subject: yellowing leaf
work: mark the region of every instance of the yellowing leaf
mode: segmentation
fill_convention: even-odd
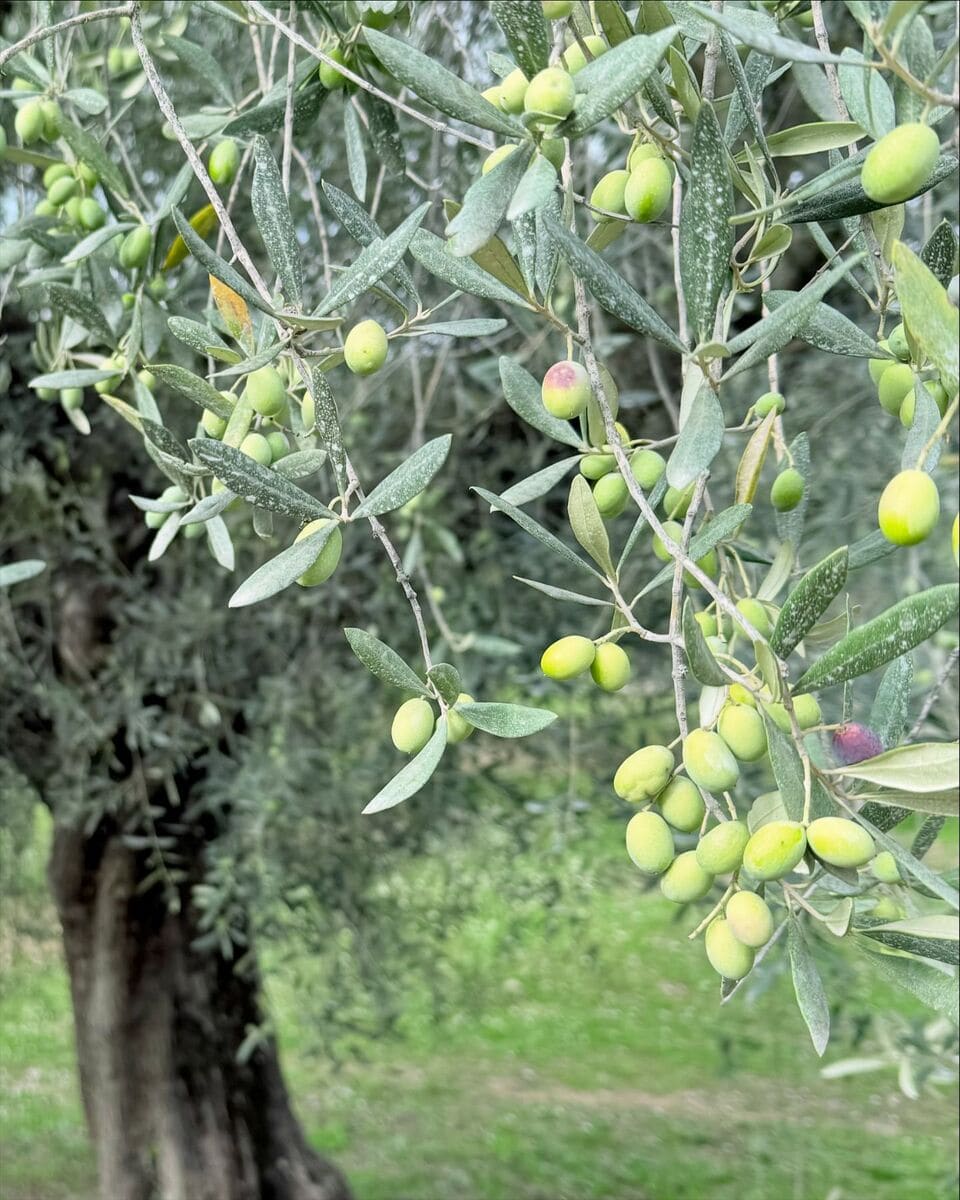
[[[209,281],[214,301],[227,329],[233,338],[241,342],[252,333],[252,324],[248,307],[244,299],[216,277],[209,275]]]
[[[192,227],[200,237],[205,238],[216,228],[218,221],[216,213],[212,205],[207,205],[199,210],[190,217],[189,222]],[[188,251],[182,236],[177,235],[170,247],[161,268],[165,272],[177,266],[187,257]]]
[[[776,410],[771,410],[766,416],[760,426],[754,431],[743,452],[736,474],[735,503],[751,503],[756,493],[777,414]]]

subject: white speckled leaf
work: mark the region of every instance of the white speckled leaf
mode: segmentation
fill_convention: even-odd
[[[482,248],[497,232],[505,216],[513,195],[525,171],[530,158],[530,147],[520,146],[484,175],[480,175],[465,193],[462,206],[446,227],[446,233],[450,237],[449,250],[455,257],[468,257]]]
[[[443,240],[426,230],[419,228],[411,241],[409,247],[411,255],[433,275],[457,289],[482,298],[524,308],[531,307],[519,294],[508,287],[468,258],[457,258],[448,251]]]
[[[303,521],[309,521],[322,517],[331,518],[335,515],[323,504],[278,473],[260,464],[244,453],[219,441],[207,438],[196,438],[190,441],[190,447],[201,461],[234,492],[252,504]]]
[[[578,103],[572,120],[571,131],[574,135],[582,134],[615,111],[640,90],[677,33],[677,27],[671,25],[651,36],[635,35],[602,55],[602,63],[596,70],[596,83],[591,75],[587,92]]]
[[[556,714],[546,709],[512,704],[491,702],[457,705],[457,712],[474,727],[498,737],[517,738],[533,734],[547,727],[557,719]]]
[[[724,432],[723,412],[713,387],[705,380],[696,395],[680,431],[676,445],[667,463],[666,475],[669,485],[680,489],[685,488],[707,469],[721,448]]]
[[[393,686],[405,691],[410,691],[425,697],[430,697],[430,692],[410,666],[388,645],[366,631],[355,627],[344,628],[344,633],[354,653],[361,663],[376,677]]]
[[[517,61],[528,79],[548,66],[550,48],[550,38],[548,26],[541,5],[524,0],[492,0],[491,9],[496,20],[500,26]]]
[[[259,135],[254,140],[255,169],[251,191],[251,204],[259,231],[279,281],[286,303],[299,307],[302,293],[302,251],[297,241],[294,226],[279,169],[266,139]]]
[[[324,316],[336,309],[347,305],[373,286],[400,261],[410,244],[430,206],[428,201],[416,208],[388,237],[369,243],[347,270],[338,278],[337,282],[312,315]]]
[[[448,434],[431,440],[417,450],[403,463],[378,484],[351,514],[353,519],[383,514],[397,509],[423,491],[443,465],[449,452],[452,436]]]
[[[733,230],[728,221],[734,212],[733,193],[723,137],[712,105],[704,101],[697,118],[691,148],[690,180],[681,210],[680,223],[680,273],[690,321],[697,341],[704,342],[712,338],[717,311],[730,274],[730,258],[734,242]]]
[[[820,975],[797,918],[791,914],[788,927],[788,953],[798,1006],[809,1031],[816,1053],[822,1057],[829,1040],[830,1030],[830,1010]]]
[[[817,622],[846,583],[848,568],[848,551],[845,545],[831,553],[809,571],[788,596],[781,609],[770,642],[772,649],[782,658],[787,657]]]

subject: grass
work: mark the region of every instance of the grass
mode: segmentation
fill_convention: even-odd
[[[890,1074],[824,1082],[782,970],[757,995],[717,1008],[717,982],[703,961],[702,946],[686,942],[674,908],[626,880],[593,891],[585,920],[545,940],[538,922],[500,947],[496,934],[506,919],[506,902],[491,891],[458,930],[448,955],[452,971],[482,963],[457,1018],[435,1024],[426,995],[409,994],[399,1040],[370,1044],[367,1057],[334,1072],[316,1054],[312,1012],[322,991],[322,962],[297,962],[297,985],[290,971],[272,971],[270,987],[290,1083],[312,1144],[336,1158],[354,1184],[357,1200],[815,1200],[935,1200],[955,1195],[956,1095],[904,1099]],[[12,967],[0,992],[0,1197],[8,1200],[87,1200],[94,1195],[93,1162],[86,1144],[73,1068],[68,995],[61,967],[48,957]],[[848,1012],[920,1012],[908,998],[881,985],[856,958],[826,978],[842,1040]],[[817,952],[824,968],[837,956]],[[827,1058],[851,1053],[841,1043]]]

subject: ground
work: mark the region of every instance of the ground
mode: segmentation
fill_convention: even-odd
[[[437,1026],[423,997],[409,996],[402,1039],[367,1044],[364,1057],[333,1071],[316,1051],[316,1035],[304,993],[320,987],[321,964],[306,962],[268,972],[290,1082],[312,1143],[335,1158],[352,1180],[358,1200],[803,1200],[937,1200],[955,1195],[956,1095],[952,1090],[910,1101],[898,1092],[891,1072],[825,1082],[791,998],[789,978],[781,972],[761,994],[717,1008],[717,981],[703,961],[702,946],[687,944],[674,907],[615,874],[613,886],[592,893],[584,923],[545,940],[537,924],[498,952],[497,925],[504,915],[495,899],[458,931],[457,961],[479,964],[469,1010]],[[0,989],[0,1197],[4,1200],[90,1200],[94,1194],[92,1159],[85,1141],[72,1059],[71,1026],[65,978],[50,944],[26,942],[19,949]],[[891,1004],[908,1017],[924,1015],[907,999],[880,986],[858,959],[849,960],[854,979],[837,1019],[842,1043],[827,1058],[850,1054],[848,1013],[881,1012]]]

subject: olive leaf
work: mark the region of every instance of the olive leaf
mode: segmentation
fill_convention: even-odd
[[[327,315],[335,309],[344,307],[372,287],[400,262],[430,207],[429,201],[419,206],[386,238],[376,240],[365,246],[351,265],[338,279],[336,283],[312,315],[319,317]]]
[[[458,258],[449,253],[443,240],[430,232],[421,228],[416,233],[410,243],[409,249],[412,256],[433,275],[457,289],[481,298],[529,309],[531,305],[522,296],[468,258]]]
[[[245,607],[271,597],[289,586],[313,565],[331,536],[339,527],[335,522],[329,522],[320,529],[297,541],[273,558],[267,561],[242,583],[228,600],[228,607],[233,608]]]
[[[853,764],[834,768],[827,773],[837,776],[851,778],[910,793],[960,791],[960,748],[956,742],[946,743],[922,743],[900,746],[869,759]]]
[[[433,439],[422,446],[377,485],[353,511],[351,515],[355,519],[362,517],[377,516],[399,508],[424,490],[446,461],[453,436],[448,434]]]
[[[680,275],[689,316],[697,342],[707,342],[712,338],[717,311],[730,274],[730,259],[734,242],[733,230],[729,222],[734,212],[733,191],[728,165],[726,146],[712,105],[706,101],[701,107],[695,123],[691,148],[690,183],[686,189],[680,215],[679,250]]]
[[[921,252],[921,259],[940,283],[946,288],[954,273],[960,246],[957,235],[950,223],[944,218],[929,237]]]
[[[386,235],[380,226],[357,201],[327,181],[322,181],[321,186],[328,201],[349,235],[363,247],[378,239],[384,239]],[[418,294],[410,271],[402,260],[384,276],[412,297],[416,298]]]
[[[334,514],[324,505],[278,473],[256,462],[246,454],[222,442],[207,438],[194,438],[189,445],[198,458],[223,482],[233,491],[252,504],[303,521],[309,521],[322,517],[335,520]]]
[[[192,401],[201,409],[208,409],[224,420],[229,420],[234,410],[234,405],[222,397],[219,391],[206,381],[187,370],[174,364],[162,364],[150,363],[147,368],[158,378]]]
[[[703,380],[685,415],[675,447],[667,463],[666,476],[669,485],[679,489],[685,488],[707,469],[721,448],[724,432],[724,421],[723,412],[714,390],[709,381]]]
[[[350,102],[344,106],[344,141],[346,152],[348,173],[353,190],[358,200],[362,202],[365,197],[367,182],[367,167],[364,149],[362,128],[355,108]]]
[[[633,329],[650,336],[681,354],[685,351],[684,344],[648,303],[602,258],[566,229],[553,216],[544,216],[545,227],[556,241],[571,270],[581,277],[600,305]]]
[[[46,563],[41,560],[20,560],[20,561],[0,566],[0,588],[10,587],[34,577],[46,569]]]
[[[196,232],[179,208],[174,208],[171,215],[186,248],[208,273],[220,280],[250,304],[271,316],[273,311],[268,303],[263,300],[252,286],[241,276],[237,270],[216,254]]]
[[[528,79],[548,66],[550,48],[550,38],[549,29],[540,4],[529,4],[526,0],[492,0],[491,11],[501,28],[516,59]]]
[[[896,124],[896,117],[894,99],[887,82],[878,70],[863,70],[863,55],[847,46],[841,53],[842,62],[837,73],[842,96],[852,119],[860,125],[875,141],[892,131]]]
[[[821,1058],[829,1041],[830,1029],[830,1010],[820,975],[798,920],[792,912],[788,919],[787,945],[794,988],[799,1009],[809,1031],[816,1052]]]
[[[216,331],[207,325],[189,318],[172,316],[166,321],[170,332],[180,341],[200,354],[209,356],[223,362],[234,364],[241,361],[242,355],[227,345]]]
[[[960,911],[960,895],[955,888],[910,852],[901,842],[890,836],[867,819],[862,812],[850,813],[857,822],[870,833],[874,840],[881,848],[889,851],[903,871],[911,876],[947,903],[956,911]]]
[[[615,570],[611,559],[609,539],[605,526],[589,484],[583,476],[578,474],[573,480],[569,491],[567,511],[571,528],[577,541],[611,579],[615,576]]]
[[[930,269],[902,241],[894,244],[892,257],[897,291],[903,316],[924,357],[930,360],[936,368],[949,394],[954,395],[960,386],[960,313],[948,300],[945,289]]]
[[[441,717],[432,736],[425,746],[363,809],[363,814],[372,814],[392,808],[408,799],[422,788],[431,778],[443,755],[447,742],[447,726],[445,717]]]
[[[364,28],[364,37],[379,61],[396,80],[410,88],[415,94],[449,116],[504,135],[519,137],[524,135],[524,127],[515,118],[503,113],[457,76],[445,68],[434,58],[429,57],[408,43],[370,28]]]
[[[684,604],[682,618],[682,630],[684,645],[692,675],[702,684],[713,687],[723,687],[729,682],[711,652],[699,623],[695,619],[694,610],[691,602],[688,597]]]
[[[960,920],[949,915],[931,914],[872,926],[859,930],[866,936],[899,951],[960,966]]]
[[[677,32],[676,26],[669,26],[651,36],[638,34],[622,42],[602,56],[603,61],[600,67],[578,82],[587,84],[586,93],[579,99],[570,124],[571,135],[581,135],[613,113],[638,92],[654,70]]]
[[[812,568],[789,594],[780,611],[770,642],[771,647],[781,658],[786,658],[821,617],[844,586],[848,571],[848,549],[844,546],[832,552]]]
[[[441,698],[449,705],[454,705],[462,690],[462,682],[460,674],[450,663],[437,663],[427,671],[427,679],[436,689]]]
[[[45,288],[50,305],[54,310],[63,313],[79,324],[96,338],[112,346],[116,345],[116,338],[109,324],[97,304],[86,294],[78,290],[59,283],[47,283]]]
[[[913,678],[913,662],[910,653],[894,660],[884,672],[870,711],[868,725],[886,746],[895,745],[901,741],[907,728]]]
[[[870,940],[858,934],[855,940],[858,949],[869,953],[872,964],[886,979],[909,992],[928,1007],[940,1013],[956,1025],[960,1019],[960,993],[957,988],[956,975],[952,972],[947,973],[920,960],[903,956],[894,956],[871,944]]]
[[[763,419],[757,429],[753,432],[744,449],[738,464],[735,483],[735,500],[739,503],[752,503],[758,487],[774,426],[778,415],[774,408]]]
[[[286,302],[299,307],[302,293],[302,252],[298,242],[279,168],[267,141],[259,134],[254,140],[254,153],[255,167],[251,191],[251,204],[258,229],[281,286]]]
[[[819,194],[795,203],[790,199],[781,218],[788,224],[815,222],[820,223],[869,213],[885,207],[884,203],[872,200],[860,185],[858,163],[853,160],[845,160],[841,167],[841,173],[851,173],[854,177],[827,187]],[[957,171],[958,159],[950,155],[941,155],[930,176],[908,200],[925,193]]]
[[[513,576],[514,579],[554,599],[575,603],[590,607],[613,607],[613,602],[575,592],[538,581],[519,576]]]
[[[752,511],[752,506],[748,504],[737,504],[723,510],[703,526],[690,540],[687,557],[695,562],[699,560],[720,542],[732,536],[747,519]],[[674,565],[670,563],[659,571],[639,592],[640,598],[674,577]]]
[[[413,669],[389,646],[373,635],[359,628],[349,627],[343,630],[353,652],[362,664],[376,677],[393,686],[405,691],[410,691],[430,699],[431,693]]]
[[[580,460],[581,456],[577,455],[552,463],[515,484],[502,493],[502,497],[511,503],[518,506],[525,504],[550,492],[556,484],[560,482]]]
[[[485,174],[481,174],[465,193],[462,206],[447,226],[446,232],[450,239],[450,251],[457,257],[465,257],[476,253],[494,236],[505,217],[512,197],[528,165],[532,146],[519,146]]]
[[[831,353],[862,358],[885,358],[885,352],[872,338],[836,309],[822,302],[817,302],[808,318],[797,330],[795,336],[813,346]],[[764,294],[765,305],[773,313],[802,293],[780,290],[772,290]]]
[[[576,554],[566,545],[527,514],[500,496],[480,487],[471,489],[495,510],[502,512],[509,517],[526,532],[537,539],[564,560],[602,579],[602,575]]]
[[[557,720],[557,714],[545,709],[512,704],[491,702],[487,703],[465,703],[457,705],[457,711],[466,721],[479,730],[502,738],[520,738],[539,732]]]
[[[796,694],[829,687],[867,673],[898,657],[927,639],[957,612],[960,604],[960,587],[954,583],[932,587],[902,600],[875,618],[845,636],[805,672],[794,688]]]

